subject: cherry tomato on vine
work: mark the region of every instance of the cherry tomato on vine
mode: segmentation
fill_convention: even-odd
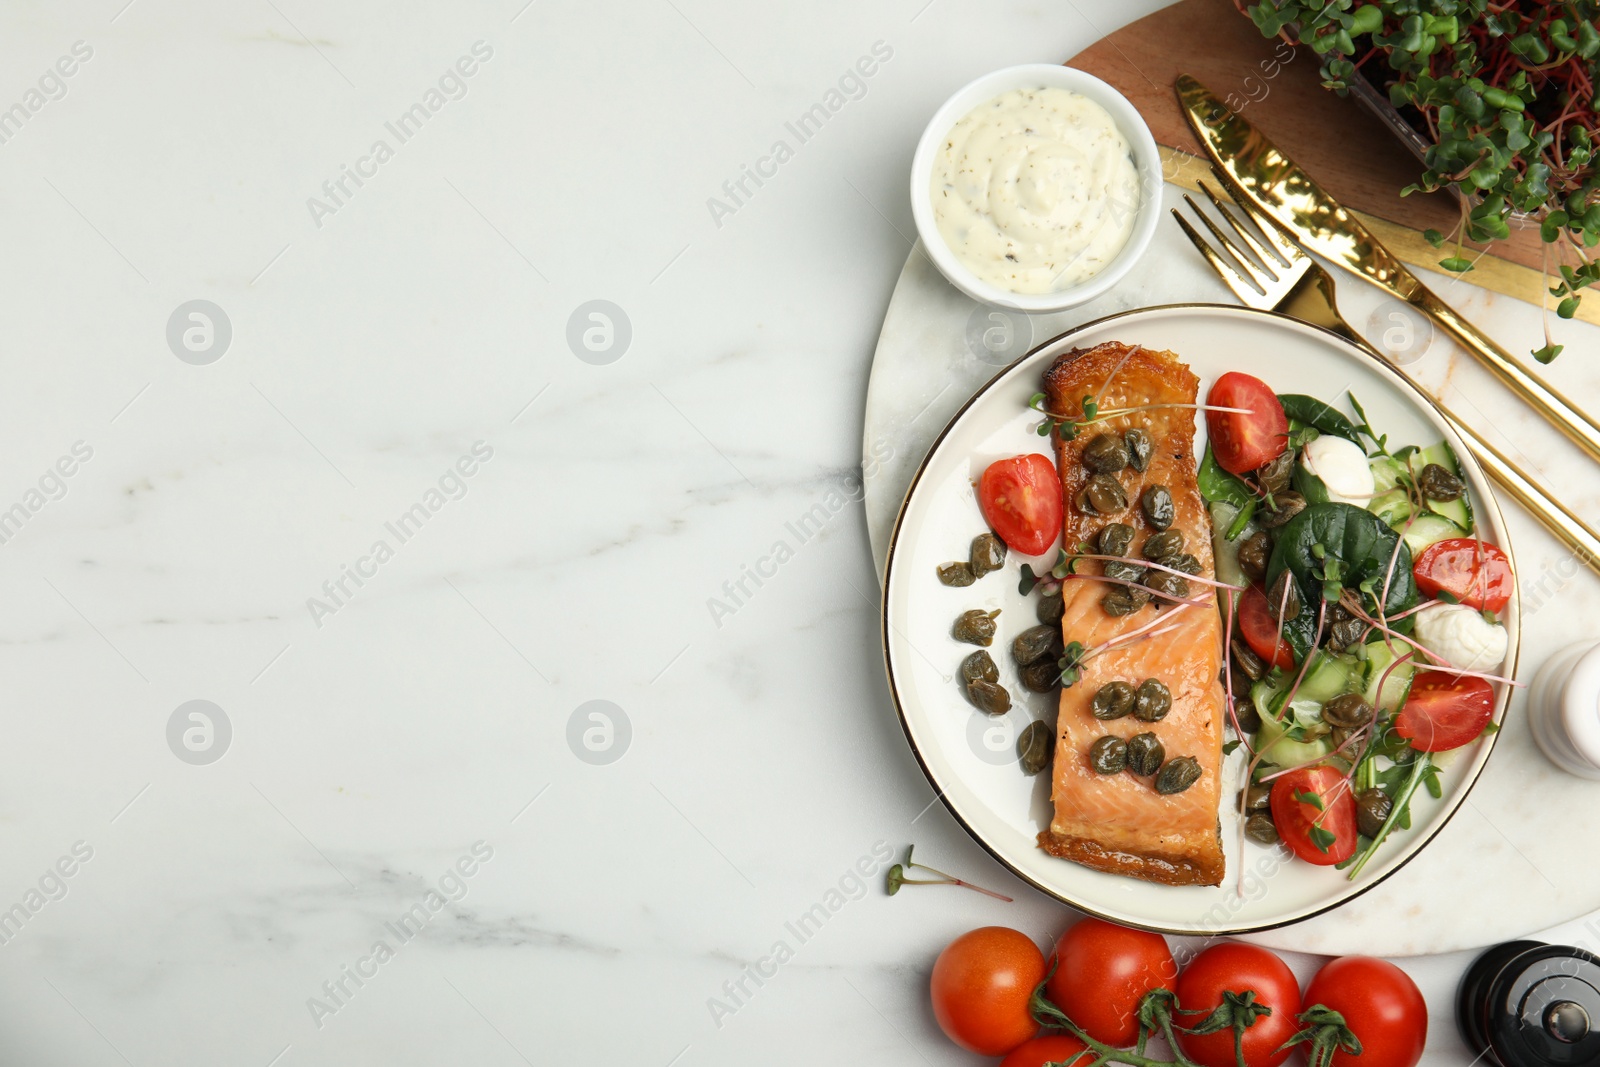
[[[1043,1067],[1047,1064],[1062,1063],[1088,1047],[1078,1038],[1069,1034],[1054,1034],[1034,1037],[1011,1051],[1000,1062],[998,1067]]]
[[[1255,1003],[1271,1009],[1271,1014],[1257,1016],[1242,1034],[1241,1046],[1246,1067],[1277,1067],[1286,1061],[1294,1049],[1279,1049],[1300,1027],[1294,1017],[1302,1010],[1301,992],[1293,973],[1280,957],[1265,949],[1244,943],[1224,942],[1202,951],[1180,973],[1175,991],[1182,1013],[1179,1020],[1184,1027],[1195,1028],[1224,1001],[1224,992],[1255,993]],[[1203,1067],[1236,1067],[1234,1030],[1230,1028],[1203,1035],[1195,1035],[1179,1030],[1177,1035],[1183,1054]]]
[[[1447,593],[1459,602],[1481,610],[1499,612],[1507,605],[1516,585],[1509,558],[1495,545],[1472,538],[1451,538],[1436,542],[1418,555],[1414,563],[1414,575],[1419,589],[1426,595],[1436,597],[1442,592]]]
[[[1137,930],[1095,918],[1084,918],[1065,930],[1055,945],[1057,965],[1046,986],[1046,996],[1085,1032],[1098,1041],[1117,1046],[1131,1046],[1138,1034],[1138,1007],[1145,994],[1158,987],[1171,988],[1178,970],[1165,940],[1160,934]]]
[[[933,1012],[942,1030],[954,1042],[967,1050],[991,1056],[1004,1055],[1038,1033],[1040,1028],[1028,1009],[1032,993],[1045,976],[1044,956],[1029,937],[1013,929],[993,926],[976,929],[956,938],[940,954],[933,967],[930,990]]]
[[[1480,736],[1494,714],[1494,693],[1491,684],[1482,678],[1460,676],[1441,671],[1425,671],[1416,675],[1406,699],[1395,721],[1395,731],[1420,752],[1437,752],[1451,750],[1470,743]]]
[[[1287,445],[1288,421],[1278,396],[1261,380],[1240,372],[1228,372],[1217,379],[1207,398],[1207,407],[1227,407],[1241,409],[1250,413],[1213,411],[1205,412],[1210,443],[1218,466],[1236,475],[1248,473],[1269,462],[1285,451]]]
[[[1263,661],[1291,672],[1295,666],[1293,652],[1287,640],[1279,637],[1279,626],[1273,617],[1265,593],[1258,587],[1253,585],[1240,596],[1237,610],[1239,630],[1248,645]]]
[[[1384,960],[1354,955],[1329,962],[1314,976],[1303,997],[1307,1005],[1320,1004],[1341,1014],[1363,1047],[1359,1057],[1340,1051],[1334,1054],[1331,1067],[1414,1067],[1422,1057],[1428,1029],[1427,1004],[1413,980],[1400,968]]]
[[[1273,781],[1270,797],[1271,814],[1282,839],[1302,860],[1318,865],[1335,865],[1351,857],[1355,852],[1358,837],[1356,804],[1349,782],[1334,767],[1322,766],[1295,768]]]
[[[988,466],[980,477],[978,496],[984,518],[1009,547],[1025,555],[1036,556],[1044,554],[1062,533],[1064,516],[1062,486],[1053,462],[1041,454],[1030,454],[995,461]]]

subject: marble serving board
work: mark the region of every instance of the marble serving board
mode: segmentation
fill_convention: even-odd
[[[1600,799],[1600,784],[1562,774],[1547,762],[1531,740],[1519,691],[1488,768],[1466,804],[1425,851],[1385,883],[1333,912],[1290,927],[1252,936],[1265,945],[1318,953],[1433,954],[1485,945],[1569,921],[1600,908],[1600,853],[1579,843]],[[1152,246],[1126,280],[1109,294],[1076,310],[1029,318],[978,305],[948,284],[917,245],[909,254],[889,304],[875,353],[864,418],[863,457],[867,524],[881,579],[889,536],[907,487],[937,434],[972,393],[1014,358],[1072,326],[1131,308],[1181,302],[1235,302],[1165,213]],[[1395,302],[1341,272],[1340,304],[1349,320],[1366,334],[1408,340],[1410,369],[1464,418],[1518,456],[1587,516],[1600,516],[1600,476],[1533,413],[1519,406],[1446,337],[1433,335],[1425,322],[1404,315]],[[1550,654],[1577,640],[1600,638],[1600,580],[1509,498],[1502,499],[1521,581],[1524,626],[1520,678],[1526,682]],[[1515,353],[1540,342],[1538,308],[1446,278],[1426,276],[1426,280]],[[1600,396],[1599,328],[1575,321],[1553,327],[1568,350],[1546,375],[1576,397]],[[1180,203],[1183,190],[1167,185],[1166,208]]]

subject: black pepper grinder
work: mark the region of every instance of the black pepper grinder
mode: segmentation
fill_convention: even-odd
[[[1600,1064],[1600,956],[1578,948],[1530,941],[1513,941],[1485,950],[1465,973],[1457,993],[1457,1019],[1463,1038],[1472,1050],[1496,1067],[1559,1067]]]

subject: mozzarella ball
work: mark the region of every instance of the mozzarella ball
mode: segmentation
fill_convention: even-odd
[[[1453,666],[1466,670],[1489,671],[1504,662],[1508,649],[1508,634],[1504,626],[1487,620],[1480,611],[1467,605],[1442,603],[1419,612],[1416,616],[1414,635],[1418,642]]]
[[[1375,480],[1365,453],[1359,446],[1343,438],[1324,434],[1307,443],[1304,447],[1303,460],[1309,472],[1317,476],[1327,487],[1331,500],[1351,504],[1365,508],[1372,500],[1375,490]]]

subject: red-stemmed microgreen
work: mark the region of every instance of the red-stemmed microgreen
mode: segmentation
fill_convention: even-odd
[[[1008,903],[1014,900],[1010,897],[977,885],[922,864],[913,862],[912,857],[914,846],[908,845],[904,861],[891,867],[886,874],[886,890],[888,895],[893,896],[905,885],[952,885],[967,888]],[[916,869],[926,871],[940,877],[933,879],[920,879],[906,877],[906,869]]]
[[[1247,409],[1190,403],[1155,403],[1123,408],[1102,408],[1094,397],[1085,394],[1078,413],[1061,413],[1050,410],[1046,394],[1037,392],[1030,399],[1028,407],[1046,416],[1035,429],[1039,436],[1047,436],[1054,430],[1061,440],[1073,440],[1086,427],[1116,418],[1153,410],[1180,408],[1211,412],[1254,414],[1253,409]]]

